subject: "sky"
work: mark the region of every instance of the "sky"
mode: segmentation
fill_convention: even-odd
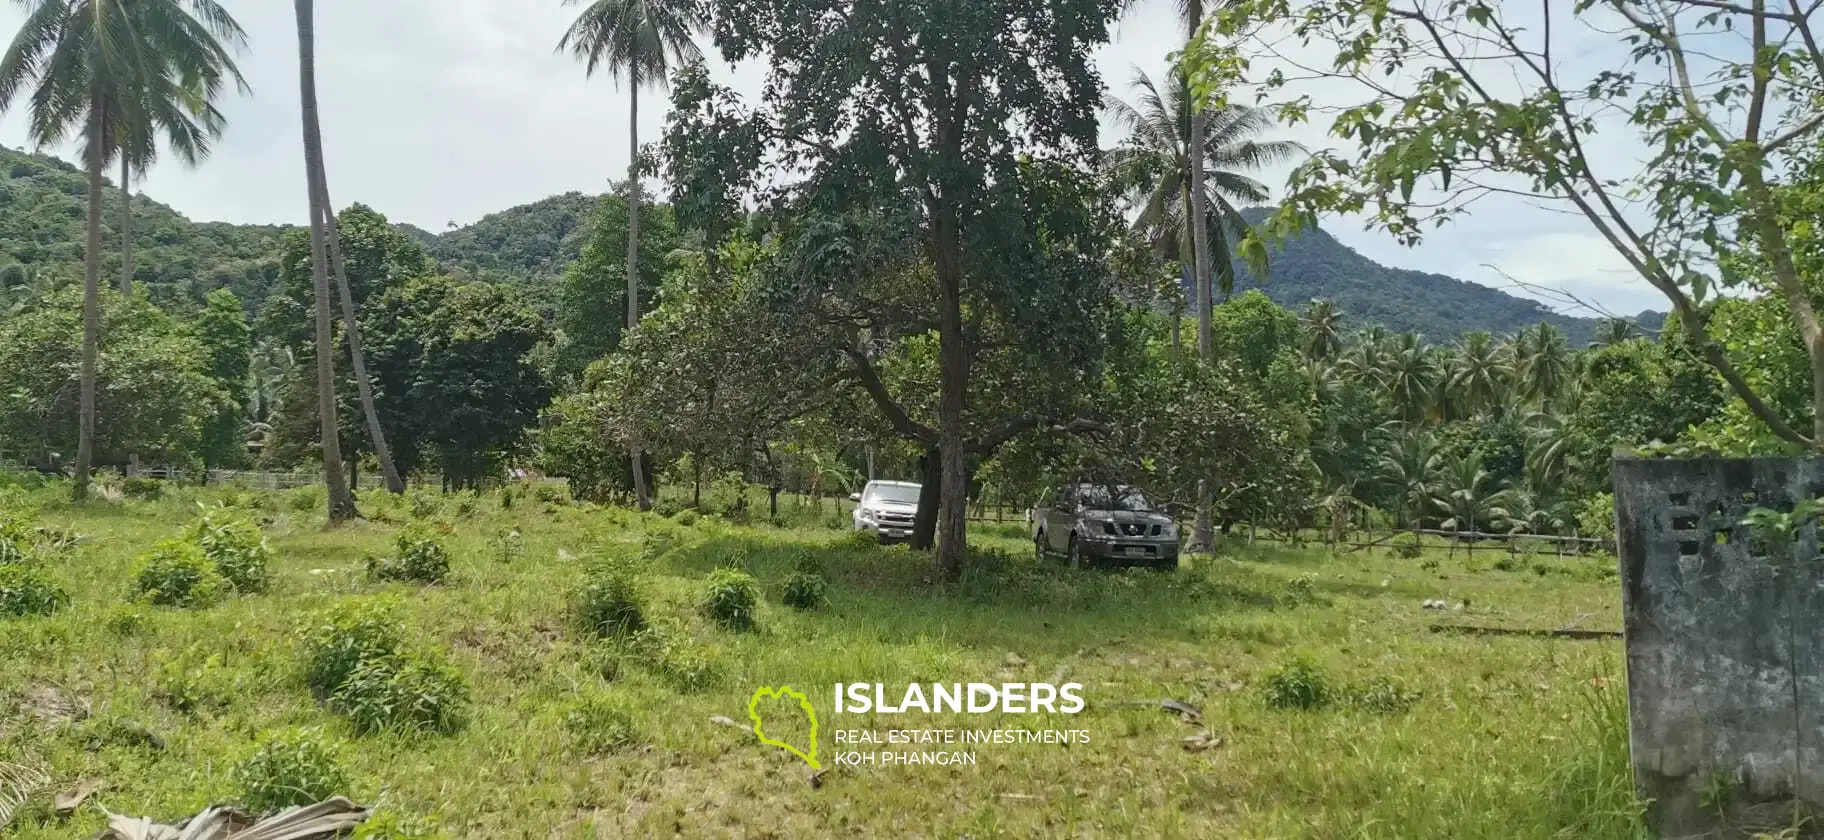
[[[581,65],[553,48],[577,10],[552,0],[317,0],[318,85],[331,194],[338,205],[366,202],[391,218],[437,233],[497,211],[572,190],[598,194],[627,169],[629,94],[604,75],[586,79]],[[196,170],[167,162],[151,169],[136,188],[197,221],[302,224],[307,210],[299,128],[295,21],[292,4],[267,0],[222,0],[249,33],[249,48],[238,61],[254,93],[221,102],[230,126],[209,160]],[[1323,220],[1326,231],[1370,258],[1386,265],[1440,273],[1537,298],[1513,281],[1569,291],[1611,312],[1627,314],[1667,305],[1580,219],[1504,197],[1478,204],[1474,216],[1429,234],[1422,245],[1409,249],[1347,217]],[[1169,50],[1183,38],[1171,2],[1140,0],[1096,58],[1110,92],[1124,96],[1135,67],[1161,79]],[[718,80],[747,95],[757,94],[763,81],[760,65],[731,68],[707,52]],[[655,141],[662,129],[666,98],[648,89],[639,96],[638,122],[642,141]],[[1314,149],[1337,146],[1320,120],[1279,132]],[[0,117],[0,144],[28,147],[24,119],[16,110]],[[23,17],[17,4],[0,4],[0,29],[9,39]],[[1283,184],[1289,166],[1258,175],[1271,186]],[[1105,123],[1104,145],[1113,145],[1119,135]],[[74,147],[44,150],[75,160]]]

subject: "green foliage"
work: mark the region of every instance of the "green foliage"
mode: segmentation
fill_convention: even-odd
[[[461,676],[447,665],[418,656],[395,655],[363,659],[328,698],[331,709],[349,718],[358,733],[367,734],[384,731],[446,734],[461,728],[469,691]]]
[[[1268,706],[1278,709],[1312,710],[1324,707],[1330,704],[1336,693],[1326,673],[1310,659],[1303,657],[1295,657],[1280,668],[1268,674],[1263,685],[1264,697]]]
[[[712,572],[700,608],[702,613],[726,629],[739,632],[751,631],[755,627],[759,585],[752,575],[734,568],[719,568]]]
[[[819,575],[796,570],[785,579],[781,601],[787,606],[801,610],[813,610],[822,606],[826,601],[827,582]]]
[[[144,460],[176,460],[197,450],[204,421],[230,402],[230,397],[206,376],[203,348],[177,321],[139,297],[127,298],[104,289],[97,389],[96,465],[122,464],[135,452]],[[13,450],[36,462],[47,461],[51,452],[71,459],[77,450],[79,378],[81,353],[80,296],[72,291],[56,291],[17,317],[0,319],[0,436]]]
[[[1407,689],[1397,681],[1384,677],[1379,677],[1351,692],[1351,702],[1359,708],[1376,713],[1392,715],[1406,712],[1422,698],[1421,694]]]
[[[290,807],[313,804],[338,795],[350,795],[349,779],[334,750],[320,733],[307,731],[267,739],[258,750],[233,768],[231,776],[239,792],[239,803],[255,813],[270,813]]]
[[[163,497],[165,489],[165,482],[155,478],[134,476],[124,479],[120,487],[125,498],[152,501]]]
[[[556,376],[561,380],[581,385],[585,368],[618,347],[626,328],[626,264],[628,240],[627,204],[623,191],[617,190],[600,197],[588,225],[579,258],[564,268],[558,294],[557,323],[566,341],[558,350]],[[638,273],[642,312],[650,311],[670,256],[677,246],[677,236],[669,206],[642,203],[640,217]]]
[[[629,636],[648,627],[642,600],[635,577],[630,570],[618,564],[600,564],[587,571],[583,582],[573,599],[573,618],[586,633],[599,638],[612,638]]]
[[[68,594],[52,582],[36,567],[22,564],[0,563],[0,617],[49,616],[68,606],[70,602]]]
[[[1609,539],[1615,539],[1615,518],[1614,499],[1612,493],[1601,493],[1587,499],[1577,515],[1577,522],[1580,533],[1586,536]]]
[[[444,542],[436,532],[423,527],[410,527],[395,536],[395,555],[385,558],[369,557],[367,561],[367,574],[375,580],[435,584],[443,582],[447,578],[450,568],[450,557]]]
[[[203,510],[203,515],[189,527],[187,538],[193,540],[221,576],[237,591],[244,593],[264,592],[268,584],[268,568],[272,555],[270,547],[257,525],[224,507]]]
[[[394,604],[386,600],[369,599],[342,602],[331,608],[300,634],[304,659],[303,680],[317,697],[326,698],[334,694],[364,662],[394,658],[403,647]]]
[[[210,606],[220,600],[233,588],[194,542],[168,539],[140,559],[140,567],[134,578],[133,591],[136,597],[155,605],[194,608]]]
[[[252,333],[242,301],[226,288],[214,290],[207,295],[202,310],[190,326],[204,355],[203,374],[223,393],[237,396],[246,392],[252,369]],[[204,420],[198,453],[205,467],[241,466],[249,460],[243,429],[245,414],[238,400],[230,399],[218,407],[215,413]]]

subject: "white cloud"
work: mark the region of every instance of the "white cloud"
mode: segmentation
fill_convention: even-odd
[[[393,218],[434,230],[570,189],[597,193],[625,172],[628,159],[628,92],[604,75],[586,79],[581,65],[554,48],[577,9],[552,0],[318,0],[319,92],[332,193],[338,203],[367,202]],[[296,41],[292,4],[261,0],[224,0],[249,32],[250,49],[241,62],[256,95],[223,103],[231,124],[210,162],[193,171],[169,162],[153,169],[138,188],[197,220],[301,223],[305,207],[297,112]],[[1333,235],[1378,261],[1500,285],[1479,263],[1493,262],[1533,283],[1570,286],[1624,312],[1652,303],[1605,270],[1593,271],[1583,259],[1542,259],[1539,236],[1565,248],[1588,230],[1580,222],[1515,202],[1492,201],[1469,220],[1433,233],[1422,247],[1409,251],[1345,218],[1326,223]],[[1124,94],[1133,66],[1162,77],[1167,53],[1183,40],[1172,4],[1151,0],[1134,8],[1096,58],[1112,91]],[[639,123],[643,140],[657,139],[667,102],[660,92],[641,91]],[[713,62],[723,80],[750,96],[759,90],[762,68],[751,63],[737,71]],[[1318,124],[1293,127],[1283,134],[1317,148],[1334,144],[1321,117]],[[16,111],[0,119],[0,143],[25,146],[24,121]],[[17,5],[0,4],[0,33],[12,32],[22,17]],[[1270,185],[1283,182],[1285,169],[1262,176]],[[73,147],[53,151],[73,160]]]

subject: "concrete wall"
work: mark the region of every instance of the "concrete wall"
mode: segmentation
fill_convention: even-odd
[[[1637,785],[1650,804],[1649,822],[1667,838],[1750,836],[1755,829],[1792,824],[1794,794],[1809,812],[1824,815],[1824,629],[1824,567],[1815,526],[1801,530],[1787,552],[1776,551],[1739,522],[1755,506],[1788,512],[1795,500],[1824,497],[1824,460],[1815,458],[1705,459],[1638,459],[1617,454],[1614,475],[1618,551],[1623,591],[1632,755]],[[1728,805],[1721,816],[1714,812],[1719,792]]]

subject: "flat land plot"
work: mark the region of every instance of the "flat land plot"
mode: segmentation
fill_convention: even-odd
[[[679,519],[533,500],[419,495],[415,503],[362,494],[369,521],[326,532],[309,490],[278,495],[186,490],[172,498],[69,509],[47,492],[8,497],[37,522],[81,534],[78,546],[45,561],[46,574],[70,593],[70,607],[48,618],[0,619],[0,759],[45,768],[54,778],[0,835],[33,840],[95,835],[103,822],[94,807],[60,823],[48,795],[88,778],[106,783],[93,800],[115,811],[173,820],[242,794],[235,768],[271,739],[306,732],[332,749],[352,796],[399,823],[469,838],[699,836],[1608,838],[1641,836],[1629,790],[1620,640],[1489,636],[1433,632],[1442,623],[1541,629],[1619,627],[1619,595],[1610,559],[1429,551],[1420,558],[1240,547],[1173,573],[1074,571],[1035,561],[1017,526],[978,527],[976,565],[959,588],[934,587],[926,555],[860,544],[842,531],[739,526],[686,513]],[[361,734],[304,686],[300,635],[339,601],[390,597],[407,644],[441,657],[467,684],[470,701],[454,734]],[[262,523],[275,553],[269,590],[193,610],[130,601],[137,558],[223,497]],[[832,685],[883,682],[892,701],[907,683],[1081,682],[1081,714],[836,714]],[[836,730],[1082,730],[1088,742],[958,745],[975,763],[837,766]],[[633,570],[654,633],[638,647],[595,642],[575,627],[570,606],[588,565],[612,559]],[[747,701],[759,685],[801,688],[820,712],[818,785],[801,759],[759,743],[748,725]],[[444,529],[452,577],[436,587],[369,581],[363,557],[391,552],[395,531],[414,520]],[[729,632],[700,611],[711,571],[730,564],[750,571],[763,591],[754,631]],[[828,579],[827,605],[805,612],[781,604],[782,583],[795,569],[815,567]],[[1162,708],[1161,699],[1197,708],[1199,716]],[[869,751],[939,749],[885,744]]]

